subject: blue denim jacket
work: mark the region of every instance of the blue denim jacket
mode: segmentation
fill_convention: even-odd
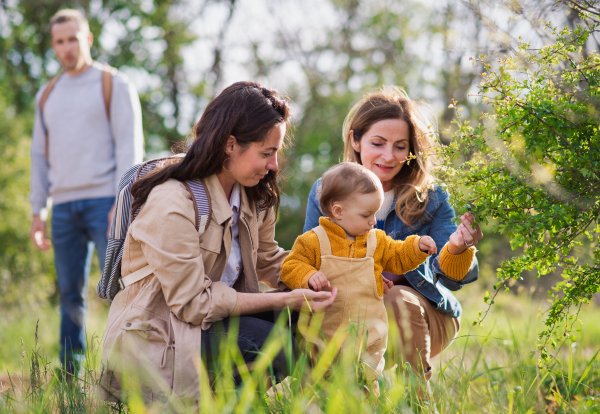
[[[395,199],[384,222],[384,231],[395,240],[402,240],[411,235],[429,235],[435,242],[439,252],[448,241],[450,235],[458,228],[453,221],[455,214],[453,207],[449,204],[449,194],[442,187],[438,186],[433,190],[429,190],[427,207],[420,219],[411,227],[403,222],[395,213]],[[461,281],[450,279],[440,268],[438,254],[429,257],[427,261],[415,270],[409,272],[404,275],[413,288],[426,297],[437,310],[455,318],[459,317],[462,312],[461,305],[451,292],[461,289],[464,284],[471,283],[478,279],[478,265],[476,257],[465,278]],[[319,191],[321,178],[313,186],[310,192],[306,213],[304,233],[319,225],[319,217],[323,216],[319,203]]]

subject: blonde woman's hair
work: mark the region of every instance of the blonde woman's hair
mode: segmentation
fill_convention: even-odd
[[[351,109],[344,122],[343,130],[344,148],[344,161],[362,164],[359,152],[355,151],[350,140],[359,143],[366,132],[377,122],[390,119],[397,119],[407,122],[409,129],[410,157],[415,157],[406,162],[393,180],[393,187],[397,200],[395,207],[396,214],[408,225],[412,225],[418,220],[425,210],[428,202],[428,189],[432,186],[434,179],[432,173],[437,161],[435,151],[438,144],[436,135],[437,125],[431,107],[427,104],[411,100],[402,88],[394,87],[384,87],[379,91],[369,94],[364,97]]]
[[[376,192],[380,194],[381,200],[383,200],[383,190],[380,181],[376,175],[366,168],[356,163],[350,162],[343,162],[333,166],[324,173],[321,181],[320,198],[320,205],[321,209],[326,216],[332,217],[332,207],[335,202],[340,202],[349,198],[354,194],[370,194]]]

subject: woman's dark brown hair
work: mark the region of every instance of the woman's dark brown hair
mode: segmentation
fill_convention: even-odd
[[[407,122],[409,129],[409,154],[415,158],[406,162],[394,178],[393,187],[397,200],[395,207],[396,214],[408,225],[413,225],[426,210],[428,191],[434,180],[432,173],[437,162],[435,151],[437,145],[435,117],[429,105],[411,100],[402,88],[392,87],[385,87],[380,91],[368,94],[351,109],[344,122],[343,132],[344,146],[344,161],[356,162],[362,164],[360,153],[354,150],[351,139],[358,143],[375,122],[391,119],[397,119]]]
[[[265,88],[255,82],[237,82],[228,87],[210,102],[193,130],[194,140],[183,159],[170,161],[166,166],[145,176],[133,184],[131,191],[134,198],[132,209],[133,213],[145,203],[152,189],[172,178],[182,182],[194,179],[201,179],[221,172],[227,156],[225,150],[227,140],[231,134],[236,138],[237,143],[243,147],[249,147],[252,143],[264,141],[272,128],[282,123],[289,123],[290,112],[287,102],[279,97],[277,91]],[[280,192],[277,181],[278,171],[270,171],[256,186],[245,188],[249,201],[255,203],[258,208],[263,209],[273,207],[277,214]]]

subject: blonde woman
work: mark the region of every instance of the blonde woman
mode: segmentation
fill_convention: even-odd
[[[380,91],[367,95],[352,108],[344,123],[343,139],[345,143],[344,160],[362,164],[379,178],[384,190],[384,201],[376,216],[377,227],[396,240],[403,240],[412,235],[429,236],[435,241],[439,254],[435,254],[417,269],[398,276],[384,272],[385,300],[390,325],[395,322],[400,333],[399,343],[389,343],[386,364],[408,362],[416,374],[429,381],[432,374],[431,360],[450,344],[460,329],[461,305],[451,292],[478,279],[478,269],[474,247],[483,236],[479,226],[473,226],[474,218],[470,213],[463,214],[459,227],[454,223],[455,213],[449,202],[449,195],[435,180],[432,174],[435,163],[435,123],[431,122],[429,106],[412,101],[400,88],[385,88]],[[321,178],[312,187],[309,197],[304,228],[305,232],[319,225],[319,218],[324,215],[319,206]]]

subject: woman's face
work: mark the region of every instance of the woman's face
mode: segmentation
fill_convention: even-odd
[[[388,191],[392,189],[393,181],[394,177],[398,174],[405,162],[409,154],[410,149],[409,140],[409,126],[404,120],[398,119],[389,119],[376,122],[365,132],[362,138],[359,142],[354,141],[353,132],[350,138],[354,150],[360,154],[361,164],[377,175],[382,184],[384,191]]]
[[[244,148],[234,139],[229,141],[226,149],[229,159],[225,164],[224,169],[221,173],[225,179],[233,184],[237,182],[246,187],[251,187],[256,185],[267,175],[270,170],[276,171],[278,167],[277,153],[281,148],[283,144],[286,131],[286,124],[283,123],[272,128],[267,135],[266,139],[261,142],[255,142]]]

